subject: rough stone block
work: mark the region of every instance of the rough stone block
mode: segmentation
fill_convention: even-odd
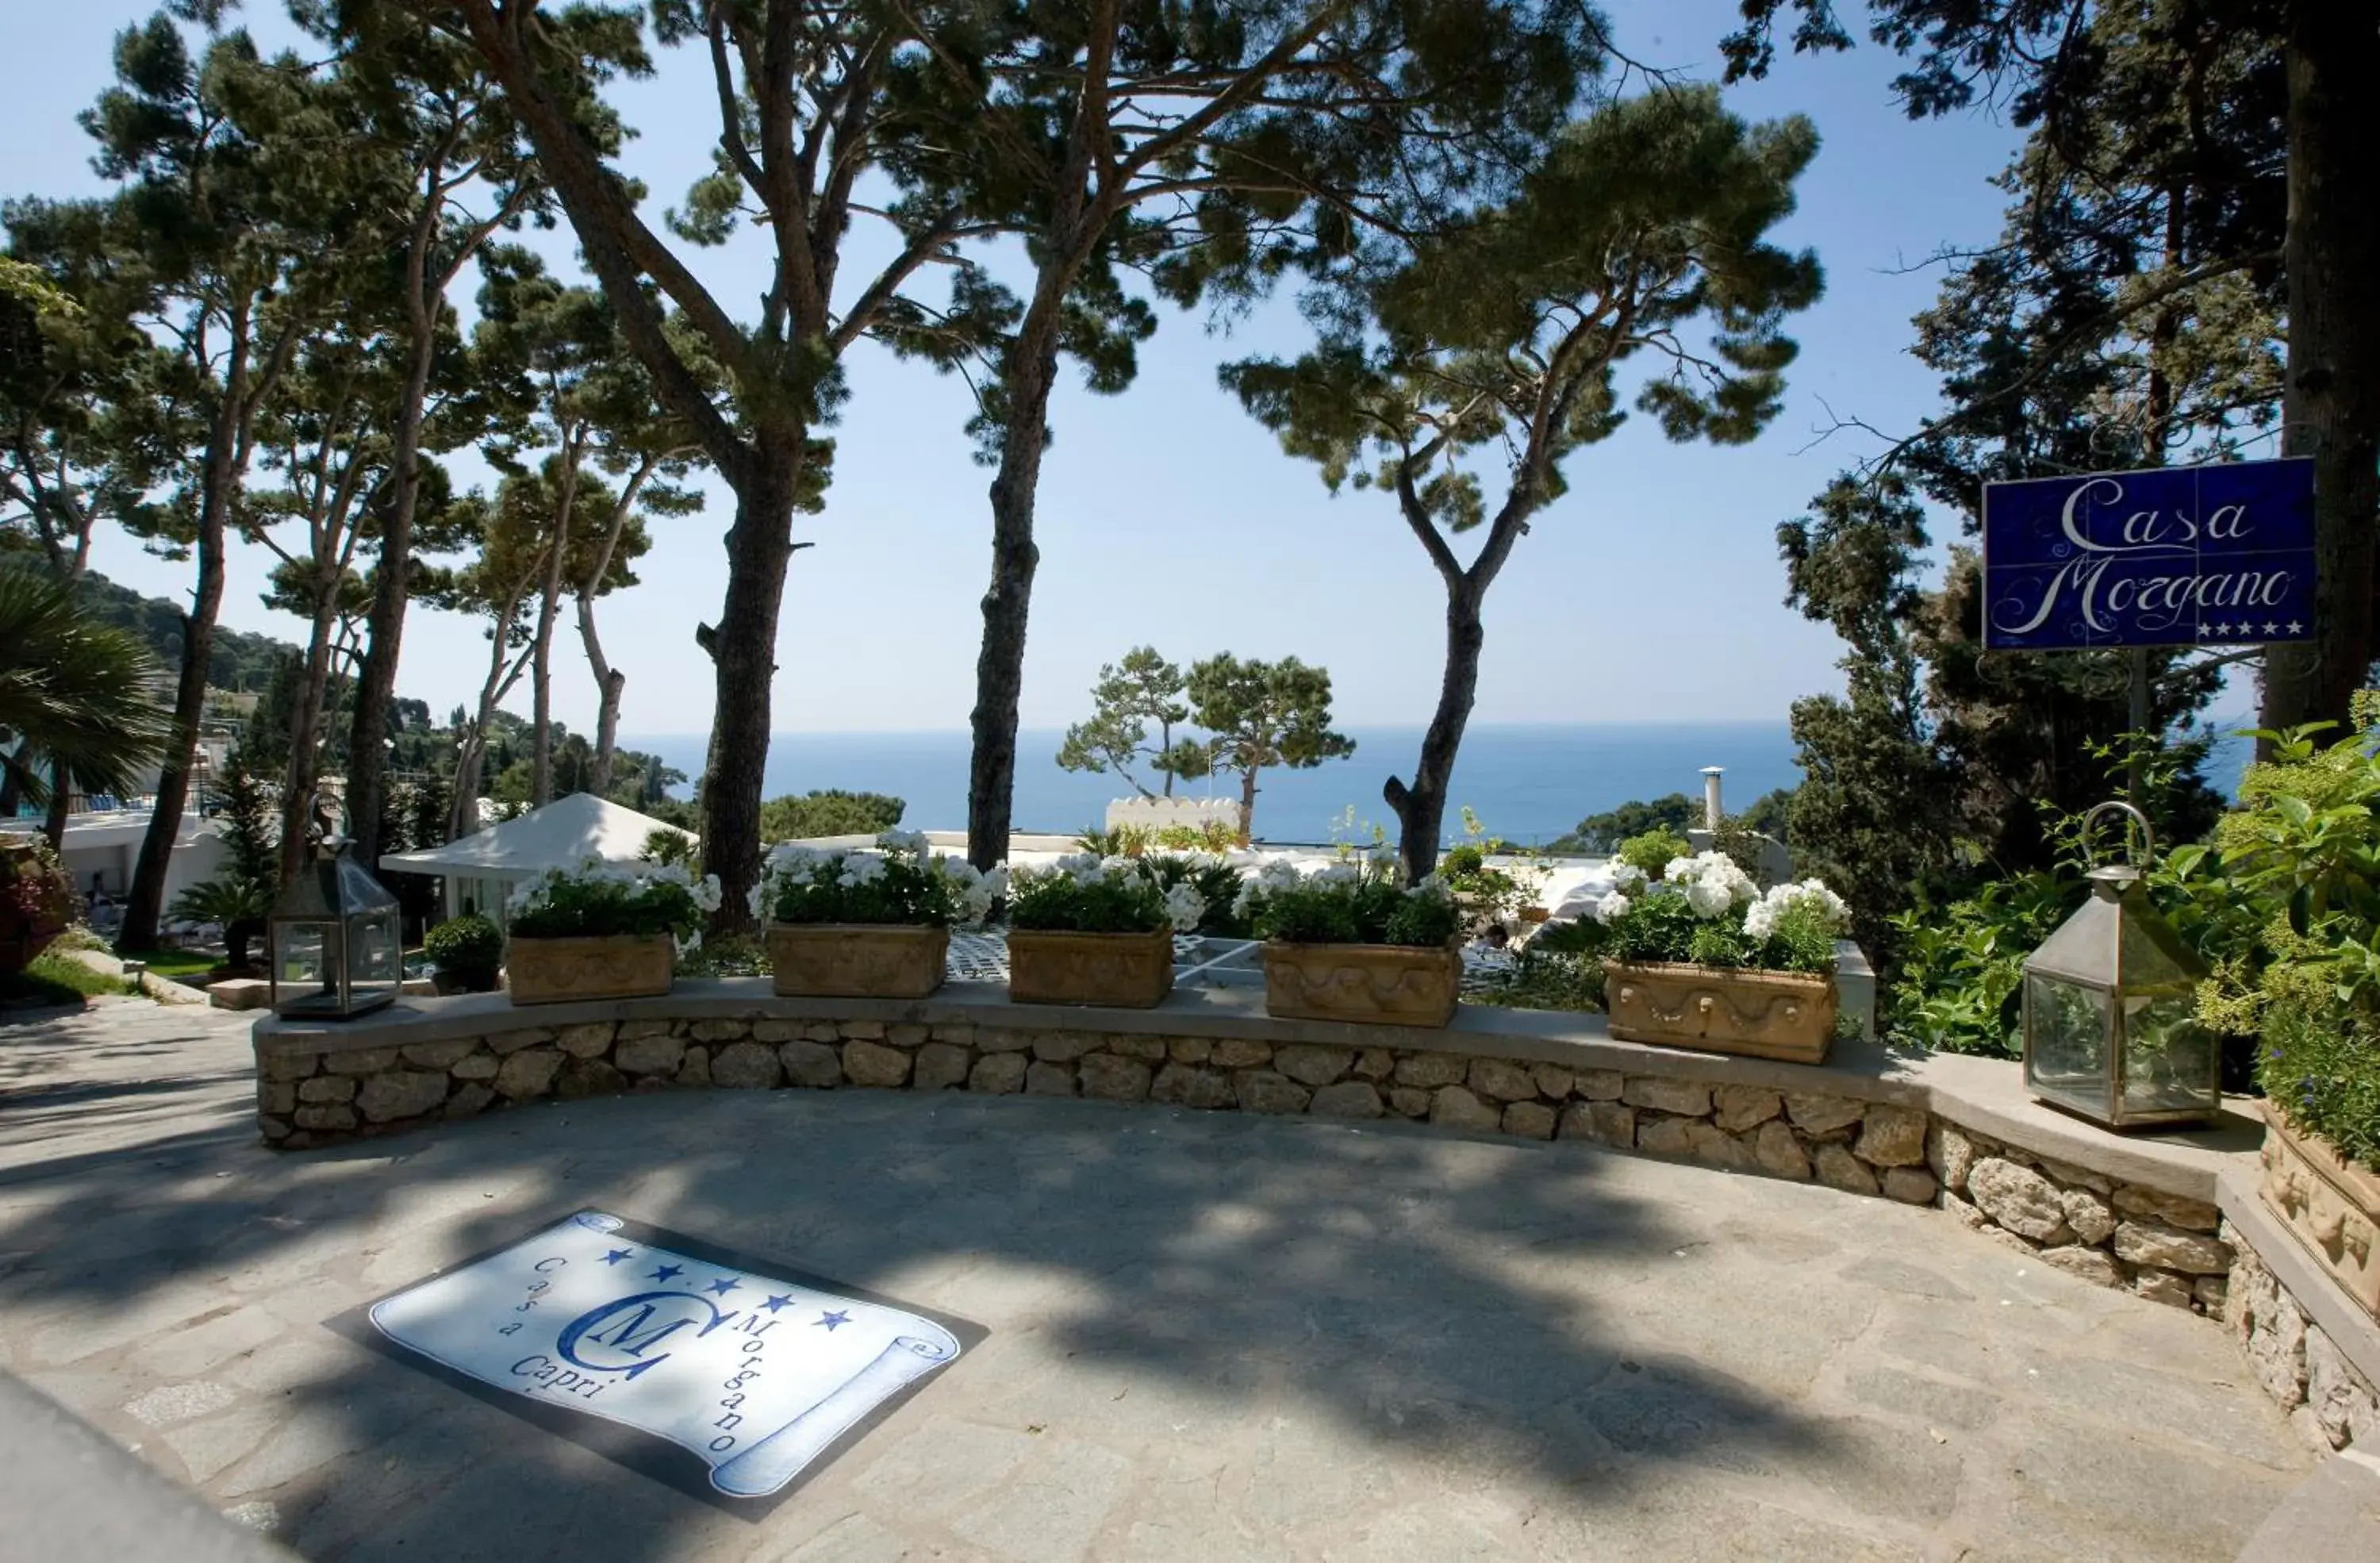
[[[1929,1169],[1914,1166],[1893,1166],[1886,1169],[1881,1181],[1884,1193],[1894,1200],[1916,1206],[1931,1206],[1939,1191],[1937,1181]]]
[[[613,1044],[613,1027],[611,1023],[583,1023],[558,1027],[555,1039],[556,1046],[565,1054],[579,1059],[596,1059],[609,1051]],[[697,1035],[700,1034],[703,1026],[722,1023],[702,1023],[696,1027]]]
[[[1168,1055],[1172,1061],[1186,1064],[1194,1064],[1207,1062],[1212,1053],[1212,1040],[1205,1037],[1174,1037],[1168,1040]]]
[[[1354,1074],[1360,1079],[1376,1083],[1386,1081],[1393,1075],[1397,1060],[1394,1051],[1385,1048],[1367,1048],[1359,1053],[1353,1067]]]
[[[1841,1144],[1828,1143],[1818,1145],[1812,1160],[1816,1180],[1825,1185],[1853,1193],[1872,1195],[1880,1193],[1873,1171]]]
[[[2123,1266],[2103,1249],[2081,1244],[2068,1244],[2042,1249],[2038,1256],[2046,1263],[2098,1285],[2121,1290],[2129,1284],[2129,1278]]]
[[[687,1047],[680,1065],[674,1077],[674,1084],[689,1087],[707,1087],[712,1084],[710,1050],[701,1045]]]
[[[495,1098],[495,1092],[486,1084],[476,1081],[467,1081],[457,1085],[441,1110],[445,1119],[452,1121],[476,1116],[486,1109]]]
[[[293,1120],[298,1129],[316,1132],[353,1130],[358,1123],[353,1108],[343,1104],[302,1105],[295,1110]]]
[[[1034,1034],[1028,1031],[1002,1028],[989,1028],[980,1032],[977,1045],[980,1051],[988,1054],[1029,1051],[1034,1044]]]
[[[1073,1097],[1075,1093],[1075,1079],[1074,1072],[1062,1063],[1037,1060],[1027,1066],[1024,1087],[1027,1094],[1060,1097]]]
[[[973,1048],[976,1044],[977,1027],[967,1023],[936,1024],[930,1028],[932,1040],[965,1048]]]
[[[1796,1181],[1809,1181],[1813,1176],[1812,1164],[1798,1137],[1789,1124],[1780,1119],[1772,1119],[1761,1125],[1752,1141],[1755,1161],[1762,1169],[1773,1175]]]
[[[2218,1239],[2187,1231],[2149,1218],[2120,1222],[2113,1235],[2112,1246],[2117,1255],[2132,1264],[2182,1272],[2192,1276],[2225,1274],[2230,1269],[2232,1255],[2229,1246]]]
[[[624,1039],[617,1043],[613,1052],[613,1062],[626,1073],[639,1075],[674,1073],[683,1061],[689,1043],[684,1038],[665,1036]]]
[[[535,1047],[516,1051],[504,1059],[495,1079],[497,1091],[510,1100],[523,1100],[541,1097],[550,1090],[563,1057],[557,1049],[548,1047]]]
[[[1321,1087],[1336,1082],[1347,1073],[1354,1057],[1349,1048],[1305,1044],[1294,1044],[1276,1048],[1272,1061],[1274,1070],[1292,1080],[1309,1087]]]
[[[2164,1304],[2188,1309],[2192,1302],[2190,1277],[2168,1270],[2143,1266],[2134,1278],[2133,1290],[2137,1295]]]
[[[779,1045],[801,1038],[804,1029],[803,1023],[788,1020],[763,1019],[753,1022],[750,1028],[751,1040],[772,1045]],[[624,1031],[622,1040],[626,1040]]]
[[[2104,1196],[2111,1195],[2114,1188],[2113,1179],[2075,1165],[2046,1157],[2037,1158],[2037,1169],[2063,1186],[2082,1188]]]
[[[1377,1087],[1367,1080],[1351,1080],[1323,1086],[1316,1091],[1307,1109],[1313,1115],[1368,1120],[1381,1117],[1386,1109]]]
[[[1575,1103],[1562,1111],[1557,1127],[1560,1137],[1566,1139],[1585,1139],[1618,1148],[1633,1148],[1635,1136],[1635,1111],[1612,1100]]]
[[[1575,1086],[1578,1095],[1590,1101],[1615,1101],[1620,1099],[1625,1088],[1625,1076],[1619,1072],[1596,1070],[1579,1072]]]
[[[2073,1235],[2067,1223],[2060,1190],[2038,1173],[1999,1157],[1980,1158],[1970,1167],[1965,1192],[1976,1206],[1996,1224],[2040,1242],[2058,1245],[2070,1242]]]
[[[989,1094],[1015,1094],[1023,1088],[1026,1061],[1019,1052],[1001,1052],[985,1055],[977,1060],[969,1073],[968,1090]]]
[[[823,1043],[832,1046],[839,1045],[843,1037],[840,1028],[832,1021],[805,1023],[801,1034],[802,1039]]]
[[[268,1143],[287,1139],[293,1132],[293,1125],[285,1117],[261,1116],[259,1121],[260,1131],[262,1136]]]
[[[2121,1185],[2113,1191],[2113,1204],[2118,1212],[2126,1216],[2151,1218],[2170,1226],[2192,1231],[2212,1233],[2219,1230],[2220,1213],[2214,1206],[2136,1185]]]
[[[713,1019],[693,1022],[686,1033],[695,1040],[710,1044],[730,1043],[752,1039],[752,1022],[729,1019]]]
[[[1943,1187],[1955,1193],[1963,1193],[1969,1171],[1978,1154],[1975,1141],[1958,1126],[1937,1120],[1927,1128],[1926,1162]]]
[[[1535,1079],[1526,1065],[1504,1060],[1476,1059],[1471,1061],[1465,1083],[1475,1096],[1500,1102],[1532,1101],[1537,1094]]]
[[[260,1083],[258,1097],[260,1112],[285,1118],[295,1110],[298,1098],[297,1083]]]
[[[1305,1111],[1310,1100],[1311,1090],[1271,1070],[1245,1070],[1232,1076],[1235,1097],[1243,1109],[1260,1113],[1293,1114]]]
[[[619,1094],[629,1088],[628,1077],[611,1063],[600,1058],[570,1058],[565,1060],[556,1077],[554,1095],[563,1100],[577,1100]]]
[[[1530,1066],[1531,1075],[1540,1096],[1560,1103],[1570,1096],[1576,1084],[1576,1072],[1557,1065],[1538,1063]]]
[[[886,1026],[884,1039],[887,1045],[903,1049],[913,1049],[926,1042],[929,1036],[929,1029],[926,1024],[915,1023],[895,1023]]]
[[[1110,1052],[1152,1065],[1161,1064],[1167,1058],[1166,1041],[1160,1036],[1119,1034],[1107,1037],[1107,1048]]]
[[[1778,1117],[1782,1110],[1781,1095],[1777,1091],[1746,1085],[1728,1084],[1718,1087],[1713,1094],[1715,1121],[1718,1127],[1730,1133],[1743,1133]]]
[[[1689,1155],[1691,1144],[1687,1130],[1689,1124],[1698,1121],[1669,1115],[1639,1113],[1634,1147],[1646,1154],[1677,1157]]]
[[[1878,1168],[1914,1167],[1924,1164],[1927,1115],[1919,1109],[1881,1104],[1867,1109],[1853,1152],[1860,1159]]]
[[[1686,1117],[1698,1117],[1709,1114],[1712,1108],[1711,1087],[1702,1084],[1654,1076],[1628,1076],[1620,1099],[1634,1108]]]
[[[625,1041],[647,1037],[677,1034],[671,1022],[664,1020],[636,1020],[618,1023],[615,1035],[615,1041]]]
[[[398,1049],[393,1047],[343,1052],[325,1056],[324,1072],[334,1074],[361,1077],[379,1073],[395,1066],[398,1059]]]
[[[1788,1093],[1783,1099],[1786,1112],[1795,1126],[1812,1135],[1823,1134],[1849,1127],[1860,1121],[1866,1110],[1864,1104],[1843,1098],[1816,1094]]]
[[[820,1042],[801,1038],[779,1045],[777,1052],[785,1078],[791,1085],[812,1088],[832,1088],[843,1084],[843,1064],[834,1047]]]
[[[209,1002],[214,1008],[236,1011],[265,1008],[270,1002],[271,984],[267,979],[239,978],[214,983],[207,988]]]
[[[1501,1129],[1501,1114],[1499,1109],[1483,1102],[1463,1085],[1450,1084],[1439,1088],[1433,1095],[1429,1121],[1436,1125],[1469,1132],[1495,1132]]]
[[[1390,1089],[1387,1099],[1391,1111],[1407,1118],[1416,1120],[1427,1119],[1433,1099],[1430,1091],[1419,1087],[1395,1084]]]
[[[1689,1120],[1687,1131],[1688,1154],[1698,1161],[1732,1170],[1747,1170],[1755,1165],[1754,1153],[1744,1142],[1704,1120]]]
[[[2344,1356],[2328,1335],[2317,1326],[2309,1326],[2305,1334],[2306,1408],[2332,1449],[2353,1446],[2367,1452],[2380,1446],[2380,1392]],[[2216,1302],[2218,1311],[2223,1299],[2218,1295]]]
[[[1463,1082],[1467,1073],[1467,1061],[1460,1056],[1439,1052],[1417,1052],[1404,1055],[1397,1060],[1394,1076],[1399,1084],[1432,1090]]]
[[[552,1043],[555,1035],[550,1028],[528,1027],[494,1033],[484,1038],[485,1045],[499,1057],[508,1056],[526,1048]]]
[[[1259,1068],[1270,1063],[1273,1049],[1269,1043],[1249,1039],[1221,1039],[1214,1042],[1210,1056],[1212,1063],[1228,1070]]]
[[[463,1038],[410,1044],[402,1048],[401,1054],[406,1062],[419,1068],[446,1071],[474,1052],[477,1047],[476,1038]]]
[[[844,1044],[842,1059],[844,1076],[856,1086],[881,1088],[900,1088],[907,1084],[913,1060],[907,1052],[885,1043],[855,1039]]]
[[[261,1070],[264,1078],[269,1081],[286,1082],[302,1080],[316,1074],[322,1061],[321,1055],[310,1053],[291,1054],[276,1053],[262,1060]]]
[[[1077,1060],[1100,1048],[1105,1039],[1099,1033],[1086,1031],[1062,1031],[1040,1034],[1034,1042],[1032,1051],[1036,1059],[1048,1063],[1065,1063]]]
[[[2192,1299],[2204,1310],[2209,1317],[2219,1321],[2225,1318],[2228,1295],[2228,1277],[2199,1277],[2192,1279]]]
[[[923,1092],[964,1087],[970,1068],[971,1057],[968,1048],[944,1041],[929,1041],[920,1046],[917,1052],[912,1079],[913,1087]],[[793,1072],[789,1062],[788,1074]]]
[[[1998,1231],[2002,1230],[1994,1225],[1991,1218],[1962,1195],[1945,1190],[1939,1197],[1939,1206],[1951,1215],[1964,1227],[1975,1231]]]
[[[1150,1099],[1161,1103],[1204,1109],[1230,1108],[1236,1104],[1231,1077],[1219,1072],[1177,1061],[1168,1063],[1157,1072],[1151,1083]]]
[[[311,1103],[348,1102],[354,1100],[359,1088],[359,1082],[353,1077],[333,1076],[319,1076],[297,1083],[297,1100]]]
[[[743,1089],[768,1089],[779,1084],[781,1070],[777,1049],[757,1042],[743,1040],[729,1043],[714,1051],[710,1069],[714,1085]]]
[[[468,1054],[455,1062],[448,1072],[457,1081],[489,1081],[495,1077],[501,1062],[493,1053],[481,1048]]]
[[[358,1111],[369,1122],[382,1123],[419,1116],[439,1107],[445,1099],[449,1083],[443,1072],[393,1070],[366,1079],[355,1100]]]
[[[839,1035],[846,1040],[881,1041],[885,1036],[884,1023],[863,1020],[846,1020],[838,1024]]]
[[[1504,1108],[1500,1127],[1504,1133],[1542,1140],[1554,1138],[1558,1121],[1556,1109],[1544,1102],[1532,1100],[1513,1102]]]
[[[1079,1062],[1078,1074],[1083,1096],[1096,1099],[1122,1101],[1138,1101],[1146,1098],[1152,1084],[1152,1072],[1145,1061],[1108,1053],[1087,1055]]]
[[[2089,1189],[2074,1188],[2061,1191],[2060,1203],[2067,1221],[2080,1243],[2095,1246],[2106,1243],[2119,1223],[2105,1200]]]

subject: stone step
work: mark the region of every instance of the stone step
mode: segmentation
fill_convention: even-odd
[[[2358,1563],[2380,1557],[2380,1458],[2350,1448],[2330,1458],[2276,1507],[2239,1554],[2237,1563]]]

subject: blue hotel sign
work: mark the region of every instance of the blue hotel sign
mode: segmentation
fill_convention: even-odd
[[[2314,636],[2313,464],[2302,458],[2119,472],[1987,484],[1984,501],[1985,643],[1991,649],[2036,650],[2303,641]]]

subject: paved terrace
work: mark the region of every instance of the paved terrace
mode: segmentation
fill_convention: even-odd
[[[118,1001],[73,1016],[0,1023],[0,1362],[226,1510],[313,1558],[667,1560],[1491,1558],[2226,1562],[2313,1463],[2218,1327],[2067,1276],[1933,1211],[1560,1143],[1450,1136],[1444,1130],[968,1095],[704,1091],[535,1106],[416,1135],[292,1155],[256,1143],[247,1025],[228,1016]],[[991,1338],[759,1524],[693,1501],[330,1333],[323,1321],[560,1213],[589,1204],[975,1319]]]

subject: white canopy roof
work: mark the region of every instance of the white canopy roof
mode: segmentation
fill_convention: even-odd
[[[528,878],[552,867],[571,867],[593,855],[612,864],[637,861],[650,831],[675,829],[663,821],[592,794],[573,794],[512,819],[441,846],[381,855],[378,866],[384,870],[441,875],[467,875],[510,879]]]

